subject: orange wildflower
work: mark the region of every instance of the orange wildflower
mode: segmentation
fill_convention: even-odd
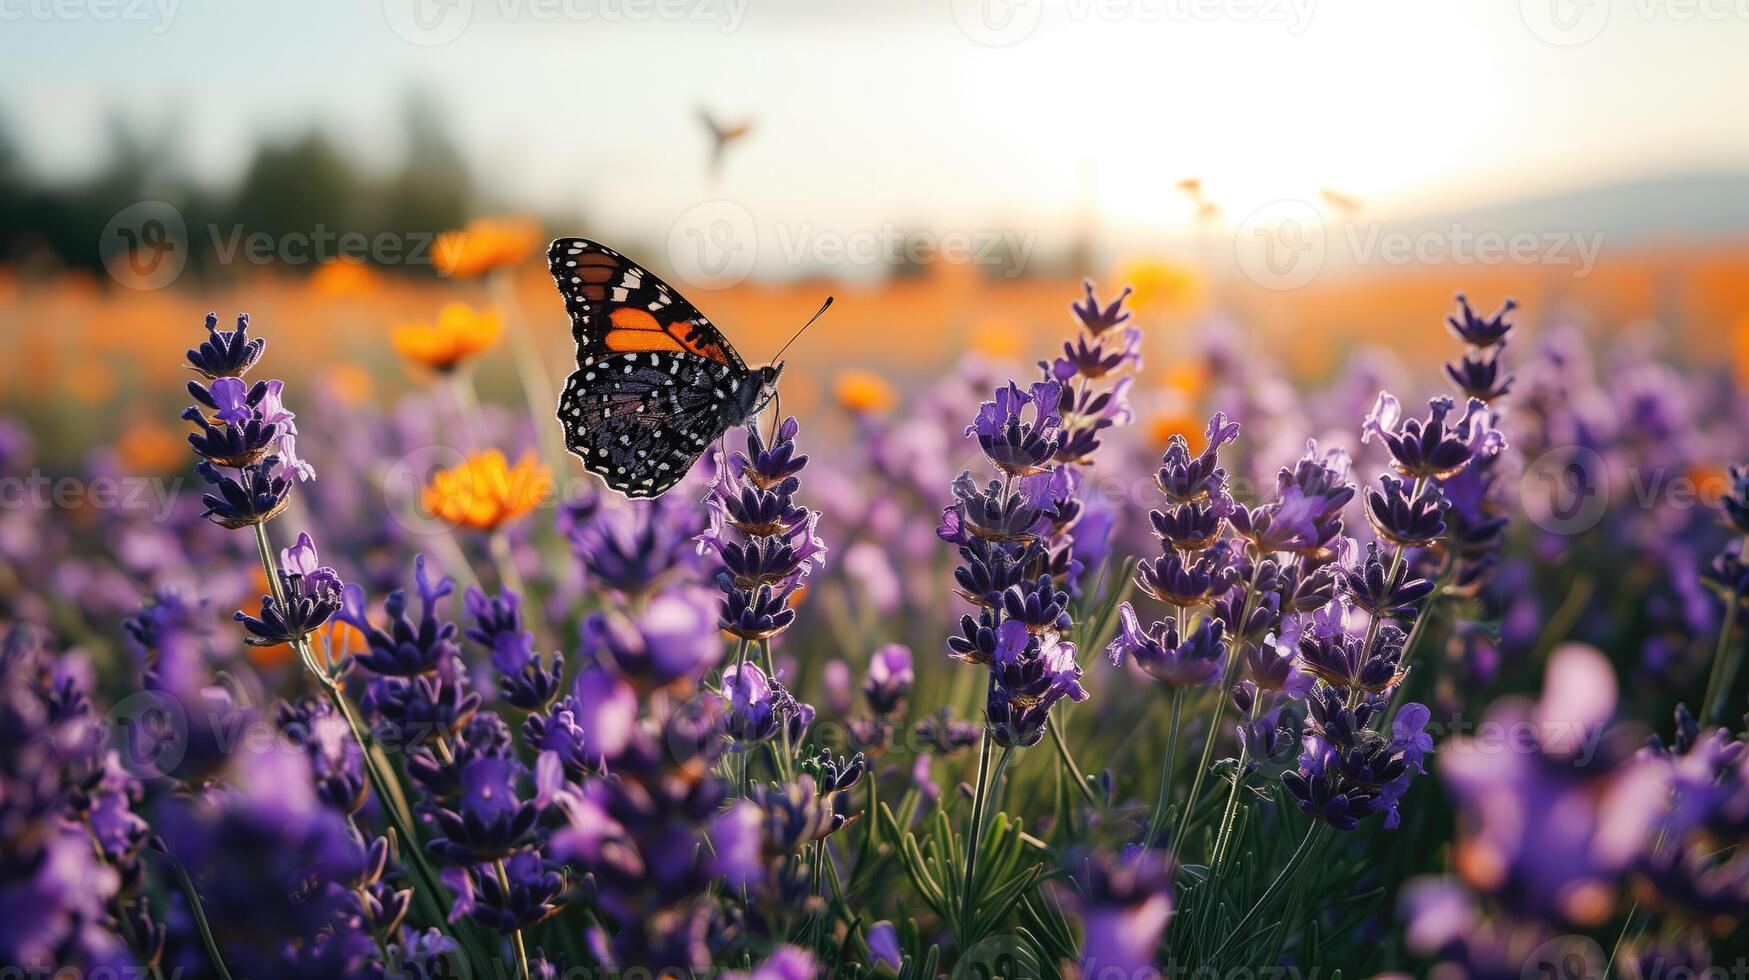
[[[512,467],[502,452],[494,449],[472,455],[462,464],[435,474],[421,495],[422,506],[429,515],[450,524],[490,531],[533,510],[553,492],[554,484],[550,471],[536,462],[532,454],[526,454]]]
[[[1140,311],[1182,311],[1194,307],[1200,297],[1202,284],[1195,271],[1187,267],[1156,259],[1140,259],[1122,263],[1115,272],[1114,282],[1128,284],[1134,289],[1129,305]]]
[[[348,361],[339,361],[328,366],[323,373],[326,385],[346,407],[358,407],[369,400],[374,386],[370,372],[359,364]]]
[[[188,459],[188,444],[167,428],[147,418],[137,417],[123,428],[114,445],[121,463],[131,473],[162,473],[172,471]]]
[[[1745,313],[1737,318],[1733,326],[1733,340],[1735,375],[1740,386],[1749,387],[1749,313]]]
[[[445,232],[438,237],[433,248],[433,261],[441,275],[460,278],[469,278],[523,261],[541,246],[543,237],[539,224],[527,218],[475,219],[461,229]]]
[[[1206,442],[1203,424],[1186,412],[1169,412],[1153,416],[1148,423],[1148,433],[1151,444],[1164,448],[1174,435],[1183,435],[1189,449],[1193,454],[1200,454]]]
[[[852,369],[839,372],[834,380],[833,391],[838,404],[847,411],[857,414],[883,414],[891,409],[895,401],[895,394],[891,385],[879,375],[872,372]]]
[[[379,275],[361,260],[342,258],[333,261],[322,263],[309,278],[309,287],[318,295],[328,297],[354,297],[368,294],[379,285]]]
[[[996,359],[1014,359],[1020,355],[1022,346],[1012,324],[996,320],[988,320],[977,325],[973,330],[969,339],[969,348]]]
[[[464,360],[490,347],[497,341],[503,330],[503,321],[498,312],[490,308],[476,311],[461,303],[449,303],[442,308],[436,323],[408,323],[395,327],[390,339],[398,353],[410,360],[443,372],[451,371]]]

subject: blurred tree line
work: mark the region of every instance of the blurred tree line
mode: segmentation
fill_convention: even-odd
[[[117,117],[109,126],[107,155],[99,172],[73,180],[29,170],[10,131],[0,125],[0,262],[27,270],[49,271],[59,268],[102,269],[104,231],[118,214],[140,201],[163,201],[175,207],[187,225],[190,267],[211,274],[244,237],[283,241],[289,236],[350,235],[361,241],[388,234],[402,240],[423,239],[462,224],[477,206],[473,181],[459,150],[444,126],[435,101],[417,95],[409,99],[402,116],[404,154],[395,167],[374,172],[316,127],[288,138],[262,142],[232,188],[204,187],[193,181],[171,135],[148,135]],[[431,274],[429,261],[403,263],[413,274]]]

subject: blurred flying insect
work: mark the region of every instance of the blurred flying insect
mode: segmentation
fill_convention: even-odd
[[[707,108],[701,107],[698,111],[699,117],[709,132],[712,141],[710,158],[708,164],[708,172],[714,176],[719,172],[726,152],[729,145],[745,138],[750,131],[752,124],[750,119],[731,124],[721,123]]]

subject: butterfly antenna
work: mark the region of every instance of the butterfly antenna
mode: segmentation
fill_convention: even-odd
[[[774,390],[773,407],[773,412],[766,440],[768,446],[775,441],[776,433],[783,417],[781,407],[781,389]]]
[[[775,362],[797,338],[828,310],[834,301],[834,297],[828,296],[823,304],[815,314],[809,318],[783,346],[772,356],[771,361]]]

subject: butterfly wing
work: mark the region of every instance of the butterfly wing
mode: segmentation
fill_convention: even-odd
[[[613,353],[571,373],[561,395],[558,414],[565,433],[567,448],[612,488],[631,497],[655,497],[667,491],[687,473],[707,446],[729,426],[735,403],[723,397],[723,385],[729,373],[725,366],[691,353],[660,350]]]
[[[563,297],[572,323],[579,367],[588,368],[596,361],[618,353],[653,351],[689,353],[745,375],[747,366],[717,328],[685,298],[648,270],[608,247],[579,237],[554,240],[549,249],[549,269]]]

